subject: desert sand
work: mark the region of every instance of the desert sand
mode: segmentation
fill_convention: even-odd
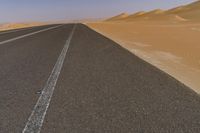
[[[120,14],[116,20],[116,16],[103,22],[89,23],[87,25],[95,30],[100,33],[108,37],[117,42],[122,46],[136,55],[167,73],[174,77],[198,93],[200,93],[200,20],[200,0],[191,4],[171,9],[166,11],[160,10],[155,10],[148,12],[139,12],[132,15],[128,15]]]
[[[44,25],[44,23],[36,22],[32,22],[30,23],[8,23],[0,24],[0,31],[9,30],[21,28],[25,28],[35,26]]]

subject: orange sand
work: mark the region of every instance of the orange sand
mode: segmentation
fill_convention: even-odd
[[[184,23],[167,22],[153,21],[141,21],[139,22],[110,22],[88,23],[87,25],[97,31],[112,39],[136,55],[171,75],[200,94],[200,23],[194,23],[190,22]]]

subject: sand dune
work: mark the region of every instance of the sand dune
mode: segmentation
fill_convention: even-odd
[[[190,4],[182,6],[181,6],[174,8],[171,9],[166,12],[168,13],[178,13],[176,14],[182,13],[186,13],[192,11],[200,10],[200,1],[195,1],[197,2],[194,2]]]
[[[110,18],[105,21],[117,21],[122,20],[130,15],[126,14],[128,13],[123,13],[121,14],[120,14],[116,16]]]
[[[185,21],[199,21],[200,19],[200,1],[197,1],[187,5],[181,6],[174,8],[164,11],[166,10],[157,9],[147,12],[142,11],[131,15],[125,14],[124,13],[116,16],[106,20],[111,21],[129,21],[127,22],[136,21],[144,21],[148,20],[153,21],[178,21],[176,22]]]
[[[163,13],[163,14],[156,15],[149,18],[151,19],[148,20],[157,21],[167,21],[176,22],[180,22],[187,21],[187,19],[181,17],[181,16],[174,14],[167,14]]]
[[[136,21],[144,21],[148,20],[153,21],[159,21],[157,20],[162,21],[186,21],[186,19],[185,19],[180,16],[176,14],[168,13],[166,11],[159,9],[155,9],[157,10],[153,10],[149,12],[143,12],[145,11],[138,12],[134,14],[130,15],[121,14],[111,18],[105,21],[108,21],[106,22],[119,21],[123,22],[125,21],[129,22]]]
[[[184,6],[180,6],[180,7],[173,8],[165,12],[168,14],[177,14],[181,12],[187,11],[188,9],[188,8]]]
[[[138,17],[145,14],[147,12],[143,11],[142,11],[135,13],[127,17],[130,18]]]
[[[128,21],[141,16],[147,13],[145,11],[141,11],[136,13],[135,13],[131,15],[130,15],[122,20],[127,21]]]
[[[147,17],[160,15],[164,13],[166,11],[159,9],[155,9],[157,10],[154,10],[144,13],[137,17]]]
[[[195,21],[200,20],[200,1],[198,1],[193,3],[192,3],[188,5],[182,6],[175,8],[172,9],[167,11],[166,13],[169,14],[176,14],[181,17],[188,20]]]
[[[162,21],[186,21],[185,19],[177,15],[173,14],[166,14],[164,10],[158,9],[145,13],[141,14],[136,16],[136,14],[134,17],[130,17],[130,16],[124,19],[124,21],[139,21],[137,20],[141,21],[144,20],[159,21],[157,20]]]
[[[139,19],[137,18],[145,19],[151,18],[151,17],[159,15],[163,13],[164,11],[160,9],[155,9],[157,10],[153,10],[149,12],[143,13],[142,14],[140,13],[141,14],[133,18],[135,18]],[[128,17],[127,19],[132,19]]]

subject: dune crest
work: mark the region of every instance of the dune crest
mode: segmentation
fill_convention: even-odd
[[[165,11],[160,9],[156,9],[151,11],[145,14],[149,15],[155,15],[160,14],[165,12]]]
[[[116,21],[121,20],[129,16],[130,15],[126,13],[122,13],[118,15],[110,18],[105,21]]]
[[[184,21],[200,21],[200,1],[197,1],[190,4],[181,6],[167,10],[156,9],[148,12],[143,11],[137,12],[131,15],[130,15],[123,13],[119,15],[113,17],[109,19],[106,20],[109,21],[122,21],[126,22],[139,21],[144,21],[148,20],[153,21],[179,21],[177,22]]]
[[[140,16],[146,13],[145,11],[141,11],[136,13],[135,13],[129,16],[129,17]]]
[[[154,10],[147,12],[140,13],[139,15],[132,17],[134,16],[130,17],[130,16],[125,19],[125,21],[129,21],[140,20],[149,20],[155,17],[156,16],[158,16],[162,14],[163,12],[164,14],[164,10],[159,9],[155,9],[157,10]]]

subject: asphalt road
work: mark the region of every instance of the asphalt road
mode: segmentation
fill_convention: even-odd
[[[4,41],[9,39],[17,37],[21,35],[23,35],[37,31],[48,28],[54,26],[58,26],[56,25],[46,25],[44,26],[39,26],[28,28],[24,28],[17,30],[11,30],[7,32],[0,32],[0,41]]]
[[[132,54],[111,40],[101,35],[81,24],[67,24],[65,25],[51,25],[29,28],[7,33],[0,32],[0,129],[0,133],[19,133],[23,132],[60,133],[200,133],[200,96],[192,90],[170,76]],[[4,41],[19,37],[23,37],[9,42]],[[23,35],[31,34],[28,36]]]

